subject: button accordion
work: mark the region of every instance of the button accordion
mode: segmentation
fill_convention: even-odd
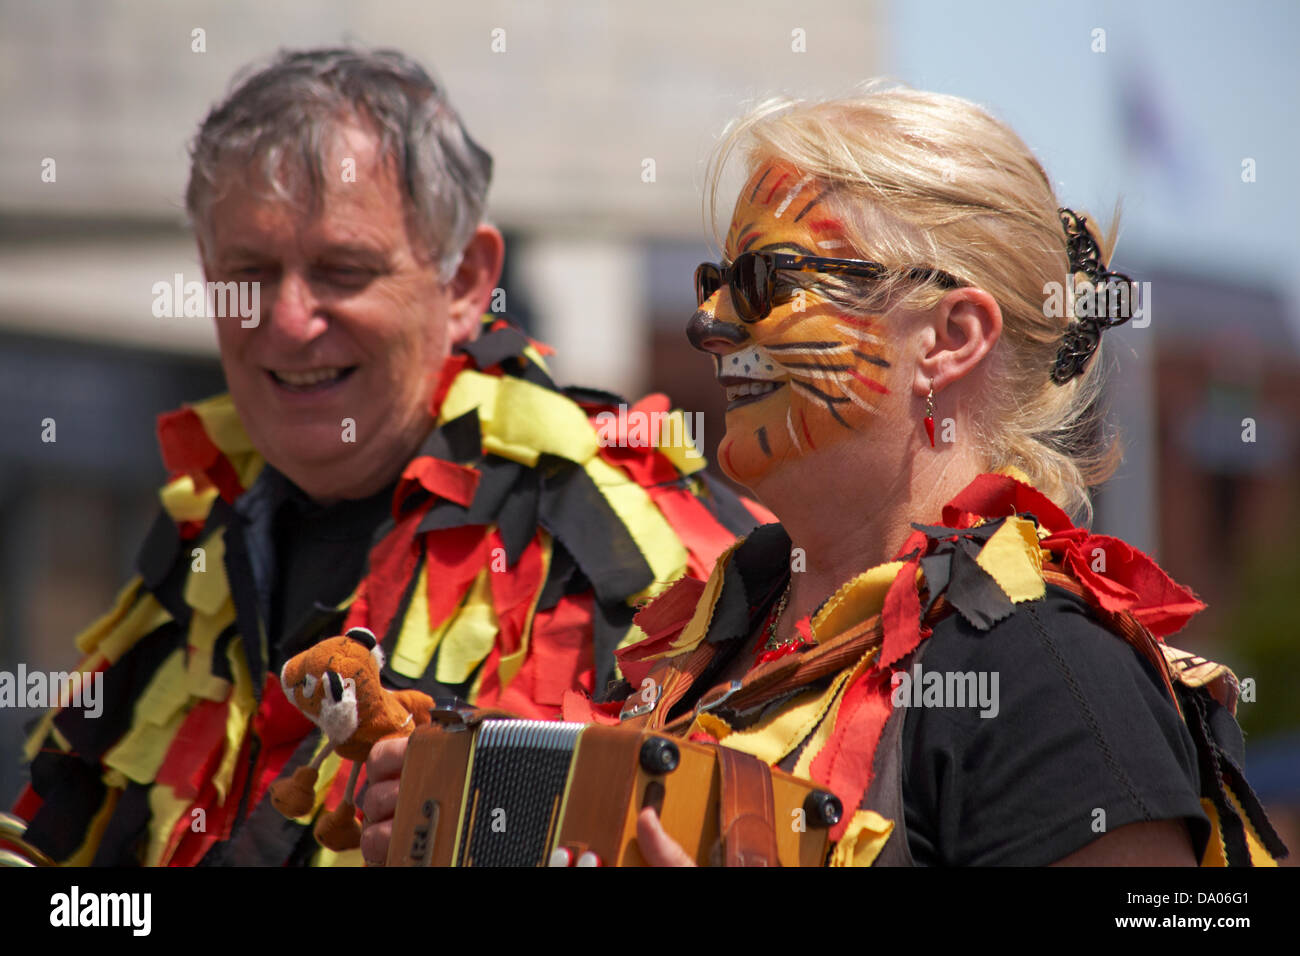
[[[701,865],[822,866],[829,848],[828,832],[843,812],[839,801],[828,792],[732,749],[627,727],[509,719],[435,711],[435,723],[417,729],[408,742],[387,865],[393,866],[438,866],[647,865],[636,842],[636,820],[643,807],[654,806],[667,833]]]

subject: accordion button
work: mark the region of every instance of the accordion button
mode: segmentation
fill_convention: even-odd
[[[648,773],[655,774],[664,774],[672,772],[678,766],[680,759],[680,752],[675,743],[664,738],[652,736],[646,739],[641,747],[639,757],[642,768]]]
[[[804,803],[804,807],[814,825],[829,827],[838,823],[843,813],[843,807],[841,802],[834,794],[824,791],[817,790],[808,794]]]
[[[579,856],[575,866],[582,867],[597,867],[601,864],[599,858],[594,852],[586,851]]]
[[[551,853],[548,863],[548,867],[567,867],[572,865],[572,853],[569,849],[562,847],[558,847]]]

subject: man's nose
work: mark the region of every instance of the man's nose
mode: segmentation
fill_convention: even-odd
[[[293,271],[286,270],[272,289],[269,323],[276,333],[292,340],[303,342],[309,341],[320,335],[328,323],[320,314],[320,301],[313,291],[307,277]]]
[[[687,331],[688,340],[696,349],[721,354],[729,351],[735,346],[744,342],[749,338],[748,330],[743,326],[736,323],[724,321],[704,309],[696,311],[688,322]]]

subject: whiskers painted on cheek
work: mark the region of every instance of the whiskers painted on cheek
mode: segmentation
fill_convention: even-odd
[[[845,397],[837,397],[814,386],[792,379],[791,386],[795,390],[806,394],[816,402],[822,405],[831,416],[841,425],[846,428],[853,428],[839,413],[835,406],[851,400]]]
[[[840,424],[851,428],[838,412],[837,405],[851,403],[871,414],[878,414],[880,410],[861,393],[863,389],[888,395],[888,388],[861,372],[859,365],[862,361],[888,368],[890,364],[882,358],[864,353],[848,344],[810,341],[790,344],[792,348],[776,351],[774,358],[790,376],[791,387],[823,407]]]
[[[883,344],[881,339],[864,328],[855,328],[842,323],[837,323],[835,326],[836,331],[849,338],[872,345],[879,345]]]

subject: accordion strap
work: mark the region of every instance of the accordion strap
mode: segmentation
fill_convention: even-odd
[[[717,751],[720,773],[719,830],[721,836],[722,864],[726,866],[780,866],[775,837],[775,808],[770,768],[756,757],[725,747],[718,747]]]

